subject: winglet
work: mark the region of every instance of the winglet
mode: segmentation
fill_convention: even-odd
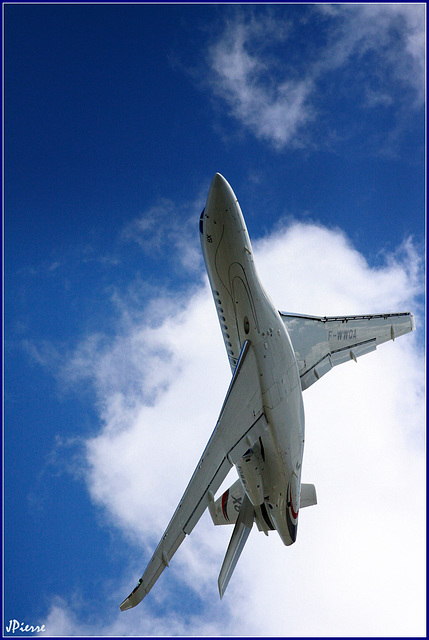
[[[233,531],[232,535],[222,566],[218,579],[218,583],[220,598],[222,598],[249,535],[254,521],[254,509],[247,495],[244,495],[238,518]]]
[[[141,602],[141,600],[148,594],[142,583],[142,579],[140,579],[138,584],[135,588],[130,594],[120,605],[120,610],[123,611],[130,609],[134,607]]]

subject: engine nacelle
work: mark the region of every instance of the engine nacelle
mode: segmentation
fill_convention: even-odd
[[[262,475],[264,464],[258,446],[254,444],[254,447],[249,449],[235,465],[239,474],[239,478],[248,497],[253,506],[258,506],[262,504],[264,500],[264,493]]]

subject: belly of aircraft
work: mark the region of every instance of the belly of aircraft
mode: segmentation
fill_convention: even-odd
[[[243,344],[248,339],[256,356],[264,411],[268,425],[268,434],[262,438],[262,448],[267,459],[266,470],[262,474],[265,510],[284,543],[288,545],[295,542],[299,505],[301,469],[304,437],[304,419],[300,381],[294,352],[284,324],[260,282],[254,266],[252,250],[246,229],[241,226],[241,213],[237,203],[228,203],[228,208],[221,212],[209,212],[201,229],[203,250],[210,282],[224,341],[232,371],[234,371]]]

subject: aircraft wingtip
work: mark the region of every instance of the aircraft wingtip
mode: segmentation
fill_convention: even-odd
[[[219,579],[218,583],[219,595],[221,600],[222,600],[225,589],[224,588],[223,589]]]
[[[120,610],[123,611],[128,610],[126,609],[132,608],[133,605],[130,602],[130,596],[128,596],[119,606]]]
[[[146,590],[142,586],[142,580],[140,580],[137,586],[130,594],[120,605],[120,610],[123,611],[130,609],[134,607],[141,602],[141,601],[145,596],[147,594]]]

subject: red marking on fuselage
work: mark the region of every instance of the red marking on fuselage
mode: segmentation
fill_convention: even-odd
[[[225,519],[228,520],[229,520],[229,518],[227,514],[227,506],[229,490],[228,490],[223,494],[222,499],[222,511]]]
[[[292,515],[295,520],[298,518],[299,508],[295,513],[293,506],[291,494],[291,489],[289,484],[289,499],[291,511]]]

